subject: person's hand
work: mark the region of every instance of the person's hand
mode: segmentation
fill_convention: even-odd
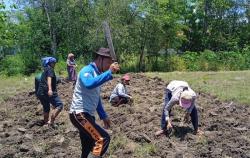
[[[52,90],[49,90],[48,92],[48,96],[51,97],[53,94]]]
[[[120,67],[118,63],[116,62],[115,62],[111,64],[109,69],[113,72],[111,73],[115,73],[120,70]]]
[[[105,129],[109,129],[111,125],[111,122],[109,118],[107,118],[103,120],[104,126]]]
[[[167,130],[174,128],[173,127],[170,121],[168,121],[167,128]]]

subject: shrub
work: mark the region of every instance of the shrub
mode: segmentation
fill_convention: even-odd
[[[181,57],[177,55],[172,55],[168,58],[167,63],[168,71],[185,71],[186,69],[186,65],[185,60]]]
[[[23,59],[21,55],[22,54],[17,54],[15,55],[10,55],[5,57],[1,62],[2,71],[4,75],[11,76],[20,74],[24,74],[24,69],[25,65],[23,61]]]
[[[218,69],[218,55],[214,52],[209,50],[205,50],[205,51],[200,53],[200,55],[197,60],[197,62],[199,66],[199,70],[206,71],[217,71]]]
[[[188,51],[183,54],[185,55],[182,55],[182,57],[184,60],[186,64],[187,70],[192,71],[198,71],[200,70],[198,62],[199,58],[199,54],[196,52],[190,52]]]
[[[25,52],[21,54],[22,59],[21,59],[23,62],[24,66],[23,69],[24,67],[23,74],[26,75],[30,75],[32,73],[36,72],[36,71],[39,67],[40,66],[40,62],[38,56],[37,56],[34,54],[29,52]]]

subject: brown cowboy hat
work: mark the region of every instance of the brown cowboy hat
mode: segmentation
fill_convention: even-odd
[[[99,49],[96,53],[97,54],[104,57],[112,58],[110,53],[110,49],[108,48],[102,48],[104,47],[100,48]]]

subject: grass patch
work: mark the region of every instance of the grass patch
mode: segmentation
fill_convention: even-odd
[[[206,137],[202,136],[203,137],[199,137],[197,141],[197,143],[201,145],[202,146],[209,144],[208,143],[208,141]]]
[[[128,141],[128,140],[125,136],[119,135],[117,137],[116,135],[113,139],[112,137],[112,140],[109,146],[109,152],[108,154],[110,158],[112,157],[111,155],[117,150],[121,149],[125,149],[124,148],[126,145]]]
[[[149,157],[157,152],[157,150],[154,144],[144,143],[146,144],[143,144],[137,148],[136,149],[134,155],[136,157],[142,158],[147,157]]]
[[[15,95],[19,93],[26,92],[29,90],[32,90],[34,87],[34,75],[30,76],[18,76],[12,77],[0,76],[0,81],[1,79],[0,86],[0,102],[1,102],[5,101],[3,100],[11,96]]]
[[[238,102],[242,104],[249,104],[250,102],[250,84],[249,80],[250,76],[250,71],[223,71],[221,72],[180,72],[158,73],[159,72],[151,73],[146,73],[148,76],[153,77],[157,76],[161,78],[165,81],[178,80],[184,80],[188,82],[192,88],[196,91],[200,91],[209,93],[216,96],[222,100],[227,101],[231,100],[234,101]]]

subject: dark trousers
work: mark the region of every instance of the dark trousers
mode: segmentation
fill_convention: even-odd
[[[82,148],[82,153],[81,158],[87,158],[90,152],[92,152],[92,156],[93,155],[97,157],[101,157],[107,150],[110,142],[110,137],[108,133],[105,130],[95,123],[95,118],[87,113],[82,113],[76,114],[72,113],[71,115],[70,113],[70,119],[73,125],[79,130]]]
[[[161,127],[164,131],[166,129],[167,121],[166,123],[165,116],[166,118],[164,111],[165,104],[164,103],[163,108],[161,120]],[[167,92],[166,96],[167,95],[166,97],[165,95],[165,100],[166,104],[169,102],[172,97],[172,96],[171,92]],[[169,111],[169,115],[170,117],[171,110]]]
[[[198,114],[197,109],[194,105],[194,107],[190,115],[191,117],[191,121],[195,131],[198,129]],[[165,120],[164,107],[163,108],[163,109],[161,121],[161,127],[164,131],[166,129],[167,121]],[[167,98],[166,96],[165,100],[166,98],[168,103],[172,97],[172,95],[169,91],[169,93],[167,93]],[[169,114],[170,116],[171,111],[170,109]]]
[[[58,109],[61,110],[63,109],[63,104],[59,96],[58,95],[54,95],[50,97],[47,95],[38,95],[38,97],[43,107],[43,111],[46,113],[49,113],[50,111],[50,105],[51,103],[53,107]]]
[[[115,96],[117,97],[112,98],[111,102],[112,106],[118,106],[122,104],[127,104],[129,100],[127,99],[129,98],[119,96]]]

